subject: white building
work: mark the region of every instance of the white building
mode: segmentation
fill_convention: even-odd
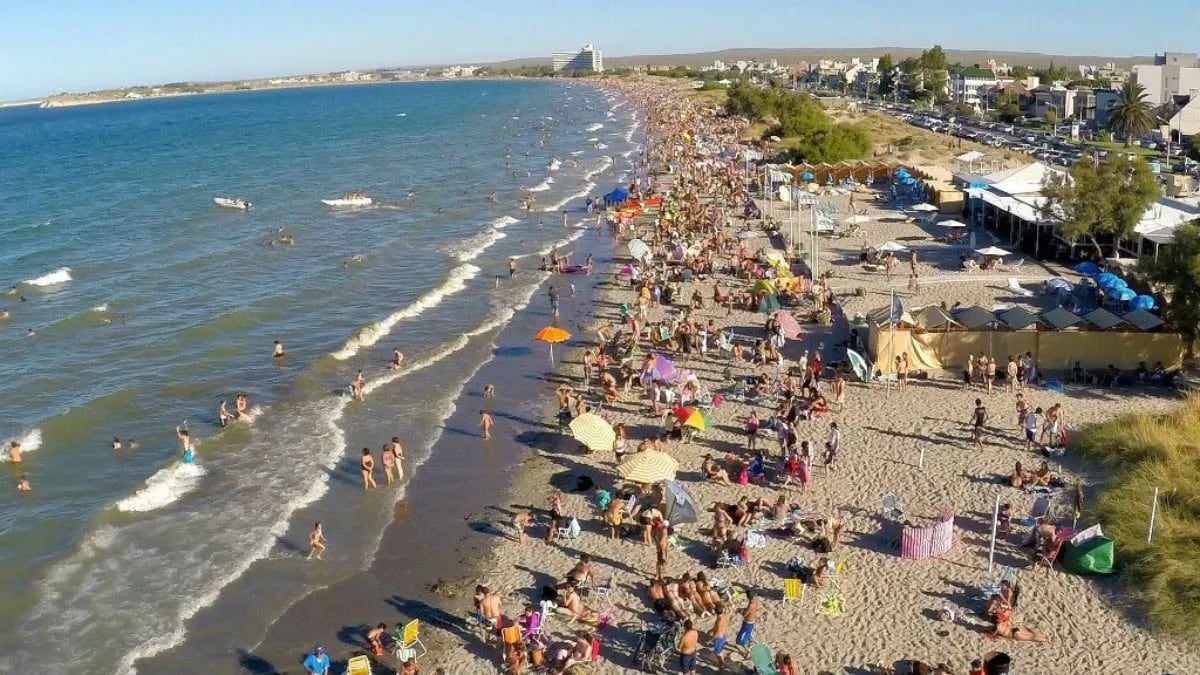
[[[1155,55],[1153,64],[1135,65],[1132,70],[1132,80],[1145,88],[1146,102],[1152,106],[1158,106],[1176,96],[1194,97],[1200,93],[1200,55],[1188,53],[1167,52],[1161,55]]]
[[[986,91],[998,85],[999,81],[991,69],[965,68],[960,71],[950,73],[948,81],[949,93],[951,100],[977,107],[986,99]]]
[[[588,71],[599,73],[603,71],[603,63],[601,51],[591,44],[587,44],[577,51],[562,51],[554,53],[552,63],[554,72],[568,75]]]

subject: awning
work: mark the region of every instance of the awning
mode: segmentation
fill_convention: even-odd
[[[1144,331],[1152,330],[1162,325],[1163,321],[1157,316],[1148,311],[1141,309],[1137,309],[1122,316],[1122,319],[1127,322]]]
[[[1040,317],[1041,321],[1050,326],[1056,329],[1061,330],[1071,327],[1083,322],[1083,318],[1062,307],[1058,307],[1047,312],[1042,313]]]
[[[974,162],[984,158],[986,156],[985,153],[978,151],[970,151],[954,158],[959,162],[969,163]]]
[[[1034,326],[1041,321],[1039,316],[1022,307],[1015,307],[999,314],[998,317],[1004,324],[1015,330],[1020,330]]]
[[[1026,202],[1010,196],[998,194],[989,190],[982,192],[980,196],[984,202],[995,207],[1000,210],[1010,213],[1017,218],[1030,223],[1036,223],[1041,219],[1037,208]]]
[[[952,315],[955,320],[970,330],[996,323],[997,319],[993,313],[981,307],[976,306],[972,306],[956,310]]]
[[[1125,322],[1121,317],[1103,308],[1099,308],[1087,314],[1082,318],[1088,323],[1102,330],[1107,330],[1118,326]]]
[[[936,305],[932,305],[919,309],[914,313],[915,325],[927,331],[949,330],[961,329],[965,327],[953,318],[947,311]]]

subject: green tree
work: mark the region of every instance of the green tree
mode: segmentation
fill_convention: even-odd
[[[1118,96],[1111,111],[1108,126],[1115,134],[1123,137],[1125,146],[1129,146],[1131,141],[1143,135],[1154,126],[1154,120],[1149,105],[1146,101],[1146,92],[1143,86],[1132,81],[1127,81],[1119,91]]]
[[[1157,179],[1142,158],[1129,159],[1111,154],[1100,162],[1080,161],[1068,173],[1054,172],[1049,174],[1042,193],[1046,200],[1041,209],[1041,216],[1056,224],[1063,238],[1072,243],[1087,241],[1091,243],[1098,259],[1104,257],[1100,242],[1102,238],[1122,239],[1133,236],[1135,227],[1158,196]]]
[[[961,102],[956,102],[949,105],[947,110],[951,116],[958,117],[967,117],[967,118],[975,116],[976,110],[974,106]]]
[[[1001,92],[997,97],[995,110],[1000,120],[1006,122],[1012,122],[1021,115],[1021,111],[1018,98],[1015,93],[1006,90]]]
[[[866,131],[855,125],[843,123],[831,126],[817,131],[809,135],[792,151],[790,159],[795,162],[830,163],[862,158],[871,150],[870,138]]]
[[[1164,318],[1183,336],[1186,346],[1187,358],[1192,359],[1200,321],[1200,220],[1194,220],[1177,226],[1173,234],[1173,244],[1162,249],[1157,259],[1146,265],[1148,277],[1165,296],[1163,311]]]
[[[892,95],[895,89],[895,66],[892,55],[889,53],[882,56],[879,61],[877,69],[880,76],[878,87],[878,93],[883,96]]]
[[[943,49],[940,45],[935,45],[931,48],[923,52],[920,58],[921,65],[926,71],[939,70],[947,70],[949,66],[947,58]]]

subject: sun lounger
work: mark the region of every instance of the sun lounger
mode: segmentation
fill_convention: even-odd
[[[419,620],[415,619],[405,624],[402,630],[397,632],[394,636],[396,645],[394,651],[396,658],[401,661],[414,660],[428,651],[419,638]],[[421,650],[419,655],[416,650],[418,646]]]
[[[346,675],[372,675],[371,665],[368,657],[364,655],[360,655],[351,658],[347,663]]]
[[[1017,278],[1007,278],[1008,289],[1020,296],[1025,297],[1031,297],[1035,294],[1033,291],[1022,287]]]

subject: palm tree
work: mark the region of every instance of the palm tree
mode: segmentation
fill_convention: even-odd
[[[1150,105],[1145,101],[1146,95],[1144,86],[1128,80],[1118,93],[1118,97],[1113,106],[1109,119],[1108,128],[1116,134],[1122,136],[1127,148],[1133,139],[1140,137],[1154,127],[1154,119],[1151,113]]]

